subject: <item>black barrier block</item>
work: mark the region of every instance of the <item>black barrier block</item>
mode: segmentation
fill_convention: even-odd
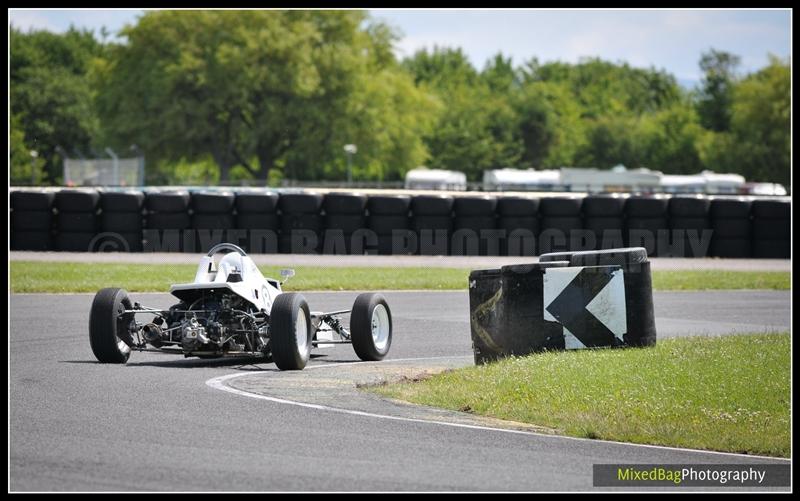
[[[648,262],[647,251],[641,247],[635,248],[623,248],[609,249],[597,251],[587,251],[570,253],[570,266],[580,266],[617,265],[626,266],[639,264]]]
[[[650,264],[643,248],[626,248],[600,251],[554,253],[541,256],[540,263],[505,266],[499,269],[473,271],[469,277],[471,331],[475,363],[480,364],[513,355],[521,355],[544,350],[590,347],[653,346],[656,341]]]
[[[471,331],[475,364],[482,364],[512,355],[523,355],[546,349],[560,349],[564,347],[561,327],[557,324],[544,321],[541,297],[544,270],[549,267],[566,266],[566,262],[556,263],[555,262],[507,266],[497,270],[474,270],[469,277]]]

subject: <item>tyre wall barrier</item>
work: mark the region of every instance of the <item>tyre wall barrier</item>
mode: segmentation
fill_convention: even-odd
[[[598,251],[567,252],[544,254],[536,264],[505,266],[499,269],[472,271],[469,278],[471,336],[475,363],[481,364],[513,355],[518,356],[542,350],[578,349],[592,347],[651,346],[656,342],[650,267],[645,248],[624,248]]]
[[[756,258],[790,258],[790,200],[747,197],[590,195],[534,196],[492,194],[438,194],[280,193],[264,190],[205,190],[121,191],[82,189],[46,190],[12,189],[10,195],[11,250],[30,250],[199,252],[221,241],[234,243],[253,253],[283,253],[469,255],[533,256],[555,252],[599,250],[624,246],[645,248],[649,256]]]

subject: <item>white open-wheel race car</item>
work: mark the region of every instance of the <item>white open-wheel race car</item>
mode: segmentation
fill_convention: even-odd
[[[262,356],[282,370],[298,370],[304,368],[310,357],[311,348],[323,345],[351,343],[358,357],[366,361],[382,360],[389,351],[392,338],[392,322],[390,309],[384,297],[376,293],[361,293],[350,310],[327,312],[312,312],[302,294],[282,292],[282,281],[264,277],[252,259],[238,246],[226,242],[213,247],[201,260],[193,283],[171,285],[170,292],[180,301],[166,310],[146,307],[131,301],[125,289],[105,288],[96,293],[91,309],[89,327],[91,349],[97,359],[104,363],[126,363],[132,351],[151,351],[207,358],[241,356],[246,357]],[[280,270],[283,281],[294,275],[294,270]],[[349,329],[343,325],[341,317],[350,313]],[[141,321],[142,316],[150,317],[148,322]]]

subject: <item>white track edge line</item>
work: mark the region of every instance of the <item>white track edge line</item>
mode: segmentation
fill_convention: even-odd
[[[433,420],[386,415],[290,400],[253,393],[237,389],[224,384],[227,381],[241,377],[257,375],[250,373],[235,373],[212,378],[206,381],[206,385],[212,388],[241,396],[318,410],[358,416],[406,422],[433,424],[460,428],[501,432],[522,435],[598,443],[597,442],[627,446],[686,452],[772,460],[777,461],[791,462],[792,458],[782,458],[758,455],[744,454],[648,444],[641,444],[609,440],[595,439],[550,434],[527,431]],[[460,356],[424,357],[386,360],[388,362],[399,362],[461,358],[470,356]],[[352,365],[352,363],[336,363],[328,365],[318,365],[308,366],[304,370],[324,368],[332,368],[341,366]]]

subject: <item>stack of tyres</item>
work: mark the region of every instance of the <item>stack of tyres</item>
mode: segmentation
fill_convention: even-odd
[[[242,237],[244,247],[248,253],[263,253],[272,254],[278,252],[278,233],[280,224],[277,212],[279,196],[277,192],[237,192],[235,201],[236,213],[236,224],[237,234]]]
[[[515,196],[501,197],[497,203],[497,228],[505,232],[501,245],[500,254],[506,256],[536,256],[536,245],[539,235],[539,224],[538,213],[540,200],[536,198],[528,198]]]
[[[480,255],[485,256],[489,255],[496,256],[500,254],[500,234],[496,228],[496,214],[497,198],[488,196],[463,196],[454,199],[453,209],[455,214],[453,235],[451,241],[451,255]]]
[[[703,196],[676,196],[671,198],[669,202],[670,242],[670,255],[676,257],[705,257],[708,253],[712,234],[709,214],[710,210],[710,200]]]
[[[623,237],[625,198],[617,195],[603,196],[598,195],[585,197],[583,203],[584,226],[587,231],[588,242],[585,250],[620,248],[625,245]]]
[[[750,218],[751,202],[744,199],[727,199],[718,198],[711,200],[710,207],[711,226],[713,231],[712,235],[710,252],[710,256],[729,258],[747,258],[752,256],[751,241],[751,222]]]
[[[60,251],[81,252],[97,251],[94,247],[96,241],[95,237],[98,231],[98,223],[97,212],[100,196],[96,190],[61,190],[56,195],[54,203],[57,211],[56,238],[56,249]]]
[[[234,227],[234,220],[233,211],[235,196],[233,192],[223,191],[193,191],[191,195],[191,226],[194,235],[195,250],[203,252],[220,243],[230,241],[230,232]]]
[[[325,254],[364,254],[366,247],[366,218],[365,213],[367,202],[367,196],[355,193],[327,193],[323,199],[324,222],[323,247],[321,251]]]
[[[411,228],[417,236],[419,255],[448,255],[450,251],[450,240],[453,229],[453,218],[452,213],[454,201],[453,197],[445,195],[415,195],[411,201]]]
[[[560,197],[545,197],[540,201],[541,225],[541,232],[539,240],[540,252],[546,253],[571,250],[575,241],[582,242],[583,232],[583,224],[581,216],[582,198]]]
[[[187,252],[195,252],[195,239],[191,227],[191,218],[189,214],[190,195],[188,191],[180,190],[179,191],[149,192],[145,193],[145,201],[146,215],[143,236],[146,251],[179,252],[183,249]]]
[[[369,197],[367,204],[368,217],[367,226],[373,236],[375,234],[378,254],[384,255],[405,254],[415,253],[417,246],[417,237],[410,229],[409,213],[411,198],[405,195],[374,195]]]
[[[753,229],[753,257],[760,258],[778,258],[787,259],[791,257],[791,247],[790,243],[791,229],[790,217],[791,213],[790,202],[783,200],[754,200],[751,209]]]
[[[10,246],[12,250],[22,250],[43,251],[52,250],[52,232],[54,192],[36,191],[13,191],[10,195],[11,223]]]
[[[322,245],[321,236],[323,228],[322,217],[320,213],[324,196],[314,193],[290,193],[281,195],[278,202],[280,223],[279,246],[280,253],[303,254],[311,254],[318,253]]]
[[[624,206],[625,220],[624,233],[625,245],[629,247],[644,247],[650,256],[659,256],[659,249],[663,248],[669,244],[669,223],[668,218],[669,198],[660,196],[652,197],[634,196],[627,199]]]
[[[143,209],[145,194],[140,191],[102,191],[100,195],[100,232],[96,246],[97,251],[141,252],[143,248]]]

